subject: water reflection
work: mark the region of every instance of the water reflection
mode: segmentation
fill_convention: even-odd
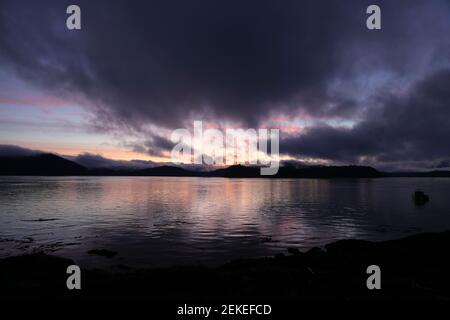
[[[0,182],[0,253],[1,257],[42,249],[75,259],[78,263],[90,266],[125,264],[136,266],[187,263],[219,263],[235,258],[272,254],[293,246],[304,249],[344,238],[384,239],[398,237],[423,230],[441,230],[450,227],[450,218],[447,213],[450,206],[447,196],[450,190],[450,179],[379,179],[333,180],[185,178],[133,177],[75,177],[53,178],[31,177],[1,177]],[[426,190],[433,200],[421,209],[412,205],[410,195],[417,187]],[[105,248],[120,252],[113,260],[86,255],[87,250]]]

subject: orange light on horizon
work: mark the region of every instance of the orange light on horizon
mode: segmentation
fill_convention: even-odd
[[[111,146],[64,146],[52,144],[30,143],[11,143],[26,148],[34,150],[39,150],[45,152],[54,153],[67,156],[75,156],[86,153],[103,156],[102,157],[114,160],[123,160],[127,161],[134,160],[141,160],[159,162],[170,162],[170,158],[156,157],[132,151]]]

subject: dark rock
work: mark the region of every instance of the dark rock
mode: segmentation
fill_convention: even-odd
[[[413,196],[413,200],[416,206],[422,206],[429,202],[429,196],[422,191],[418,191],[420,190],[416,191],[415,192]]]
[[[292,254],[293,255],[299,255],[303,253],[297,248],[291,248],[293,247],[287,249],[288,253]]]

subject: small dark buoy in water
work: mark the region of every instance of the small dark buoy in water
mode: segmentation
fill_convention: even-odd
[[[415,191],[414,196],[413,194],[413,199],[416,205],[418,206],[422,206],[429,201],[429,196],[422,191]]]

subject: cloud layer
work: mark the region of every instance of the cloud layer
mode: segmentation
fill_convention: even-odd
[[[400,97],[391,95],[380,97],[379,108],[375,108],[368,113],[368,119],[361,122],[352,128],[336,128],[328,126],[323,126],[311,128],[304,134],[299,136],[289,136],[281,142],[282,152],[296,156],[308,156],[354,163],[400,163],[405,160],[420,163],[430,159],[440,162],[435,167],[448,167],[448,159],[450,159],[450,147],[447,141],[450,136],[450,69],[439,71],[414,85],[406,95]]]
[[[294,120],[306,116],[315,120],[299,134],[285,133],[280,149],[293,157],[315,157],[334,161],[355,162],[372,161],[376,163],[411,161],[445,162],[450,157],[449,150],[442,141],[449,137],[450,101],[449,97],[450,27],[450,2],[445,0],[419,1],[377,1],[382,10],[382,31],[368,31],[365,27],[367,1],[224,1],[77,1],[82,9],[82,31],[67,31],[65,9],[71,3],[67,1],[42,1],[24,4],[16,1],[0,1],[0,64],[13,74],[44,90],[77,100],[96,115],[98,129],[108,130],[115,126],[149,134],[150,138],[132,147],[156,155],[167,149],[167,139],[155,133],[158,128],[172,129],[188,125],[193,119],[251,127],[261,126],[279,114]]]

